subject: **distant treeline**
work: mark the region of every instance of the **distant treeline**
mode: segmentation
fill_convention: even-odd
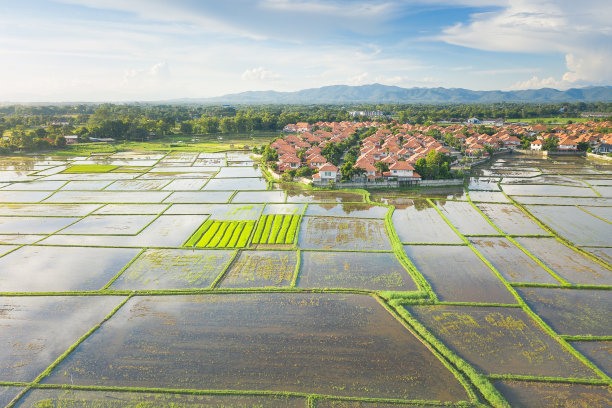
[[[306,122],[358,120],[364,121],[372,119],[364,116],[354,118],[349,115],[348,111],[383,111],[387,116],[375,119],[382,122],[396,120],[421,124],[446,120],[465,120],[472,117],[483,119],[491,118],[516,119],[520,118],[571,117],[578,116],[583,112],[612,112],[612,103],[581,103],[568,104],[539,104],[517,103],[426,105],[370,105],[366,104],[345,106],[331,105],[282,105],[228,106],[182,105],[110,104],[47,105],[43,106],[25,105],[0,106],[0,133],[3,137],[2,144],[6,149],[43,147],[47,144],[60,143],[60,136],[75,134],[87,141],[88,137],[111,138],[118,140],[144,140],[152,135],[161,136],[171,134],[206,134],[263,131],[276,131],[291,123]]]

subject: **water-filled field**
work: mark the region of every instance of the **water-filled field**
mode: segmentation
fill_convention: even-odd
[[[461,186],[396,191],[320,190],[269,181],[248,151],[210,153],[184,152],[159,153],[125,152],[74,158],[43,156],[0,158],[0,379],[0,406],[21,407],[405,407],[566,406],[607,407],[612,406],[612,228],[612,176],[608,166],[579,157],[544,158],[509,155],[486,164]]]

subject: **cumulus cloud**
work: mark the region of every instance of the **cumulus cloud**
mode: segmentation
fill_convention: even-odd
[[[247,81],[271,81],[280,79],[281,77],[279,74],[261,67],[256,67],[258,68],[248,69],[241,74],[241,79]]]
[[[147,68],[138,68],[125,70],[122,83],[123,86],[132,85],[140,85],[145,83],[149,84],[154,83],[164,82],[170,79],[170,72],[166,60],[155,64]]]

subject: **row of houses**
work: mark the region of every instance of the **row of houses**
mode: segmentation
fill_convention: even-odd
[[[522,137],[536,137],[531,149],[541,149],[542,143],[547,137],[557,137],[559,141],[559,148],[565,150],[577,149],[577,142],[585,141],[594,146],[612,144],[612,135],[596,132],[598,128],[612,127],[610,122],[575,124],[550,128],[544,125],[521,126],[516,124],[501,126],[488,126],[495,132],[479,133],[480,126],[476,124],[453,124],[449,126],[432,125],[428,126],[396,123],[386,124],[374,121],[357,123],[351,122],[319,122],[314,124],[302,123],[285,125],[284,131],[288,133],[286,137],[275,140],[270,146],[279,153],[278,170],[282,172],[307,166],[315,172],[314,179],[318,181],[338,179],[338,168],[329,162],[320,152],[329,143],[340,143],[361,127],[376,128],[376,132],[362,140],[359,155],[355,164],[368,180],[383,178],[396,178],[402,180],[420,180],[421,176],[415,172],[414,166],[420,158],[424,158],[433,151],[459,157],[460,153],[468,157],[487,157],[487,148],[516,148],[520,146]],[[451,149],[439,140],[450,138],[455,149]],[[376,165],[381,161],[385,166]]]
[[[534,136],[537,138],[530,143],[530,149],[537,151],[542,150],[545,140],[549,138],[553,138],[557,139],[559,151],[577,151],[579,143],[588,143],[592,150],[599,153],[608,153],[612,152],[612,134],[599,132],[600,129],[612,127],[612,122],[587,122],[578,124],[571,124],[564,126],[558,126],[550,129],[543,125],[538,125],[530,127],[530,136]]]

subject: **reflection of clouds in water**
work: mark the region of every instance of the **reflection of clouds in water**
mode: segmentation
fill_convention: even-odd
[[[22,297],[20,298],[0,298],[0,341],[3,345],[3,351],[0,355],[0,381],[31,381],[72,344],[99,322],[124,299],[120,297]]]

